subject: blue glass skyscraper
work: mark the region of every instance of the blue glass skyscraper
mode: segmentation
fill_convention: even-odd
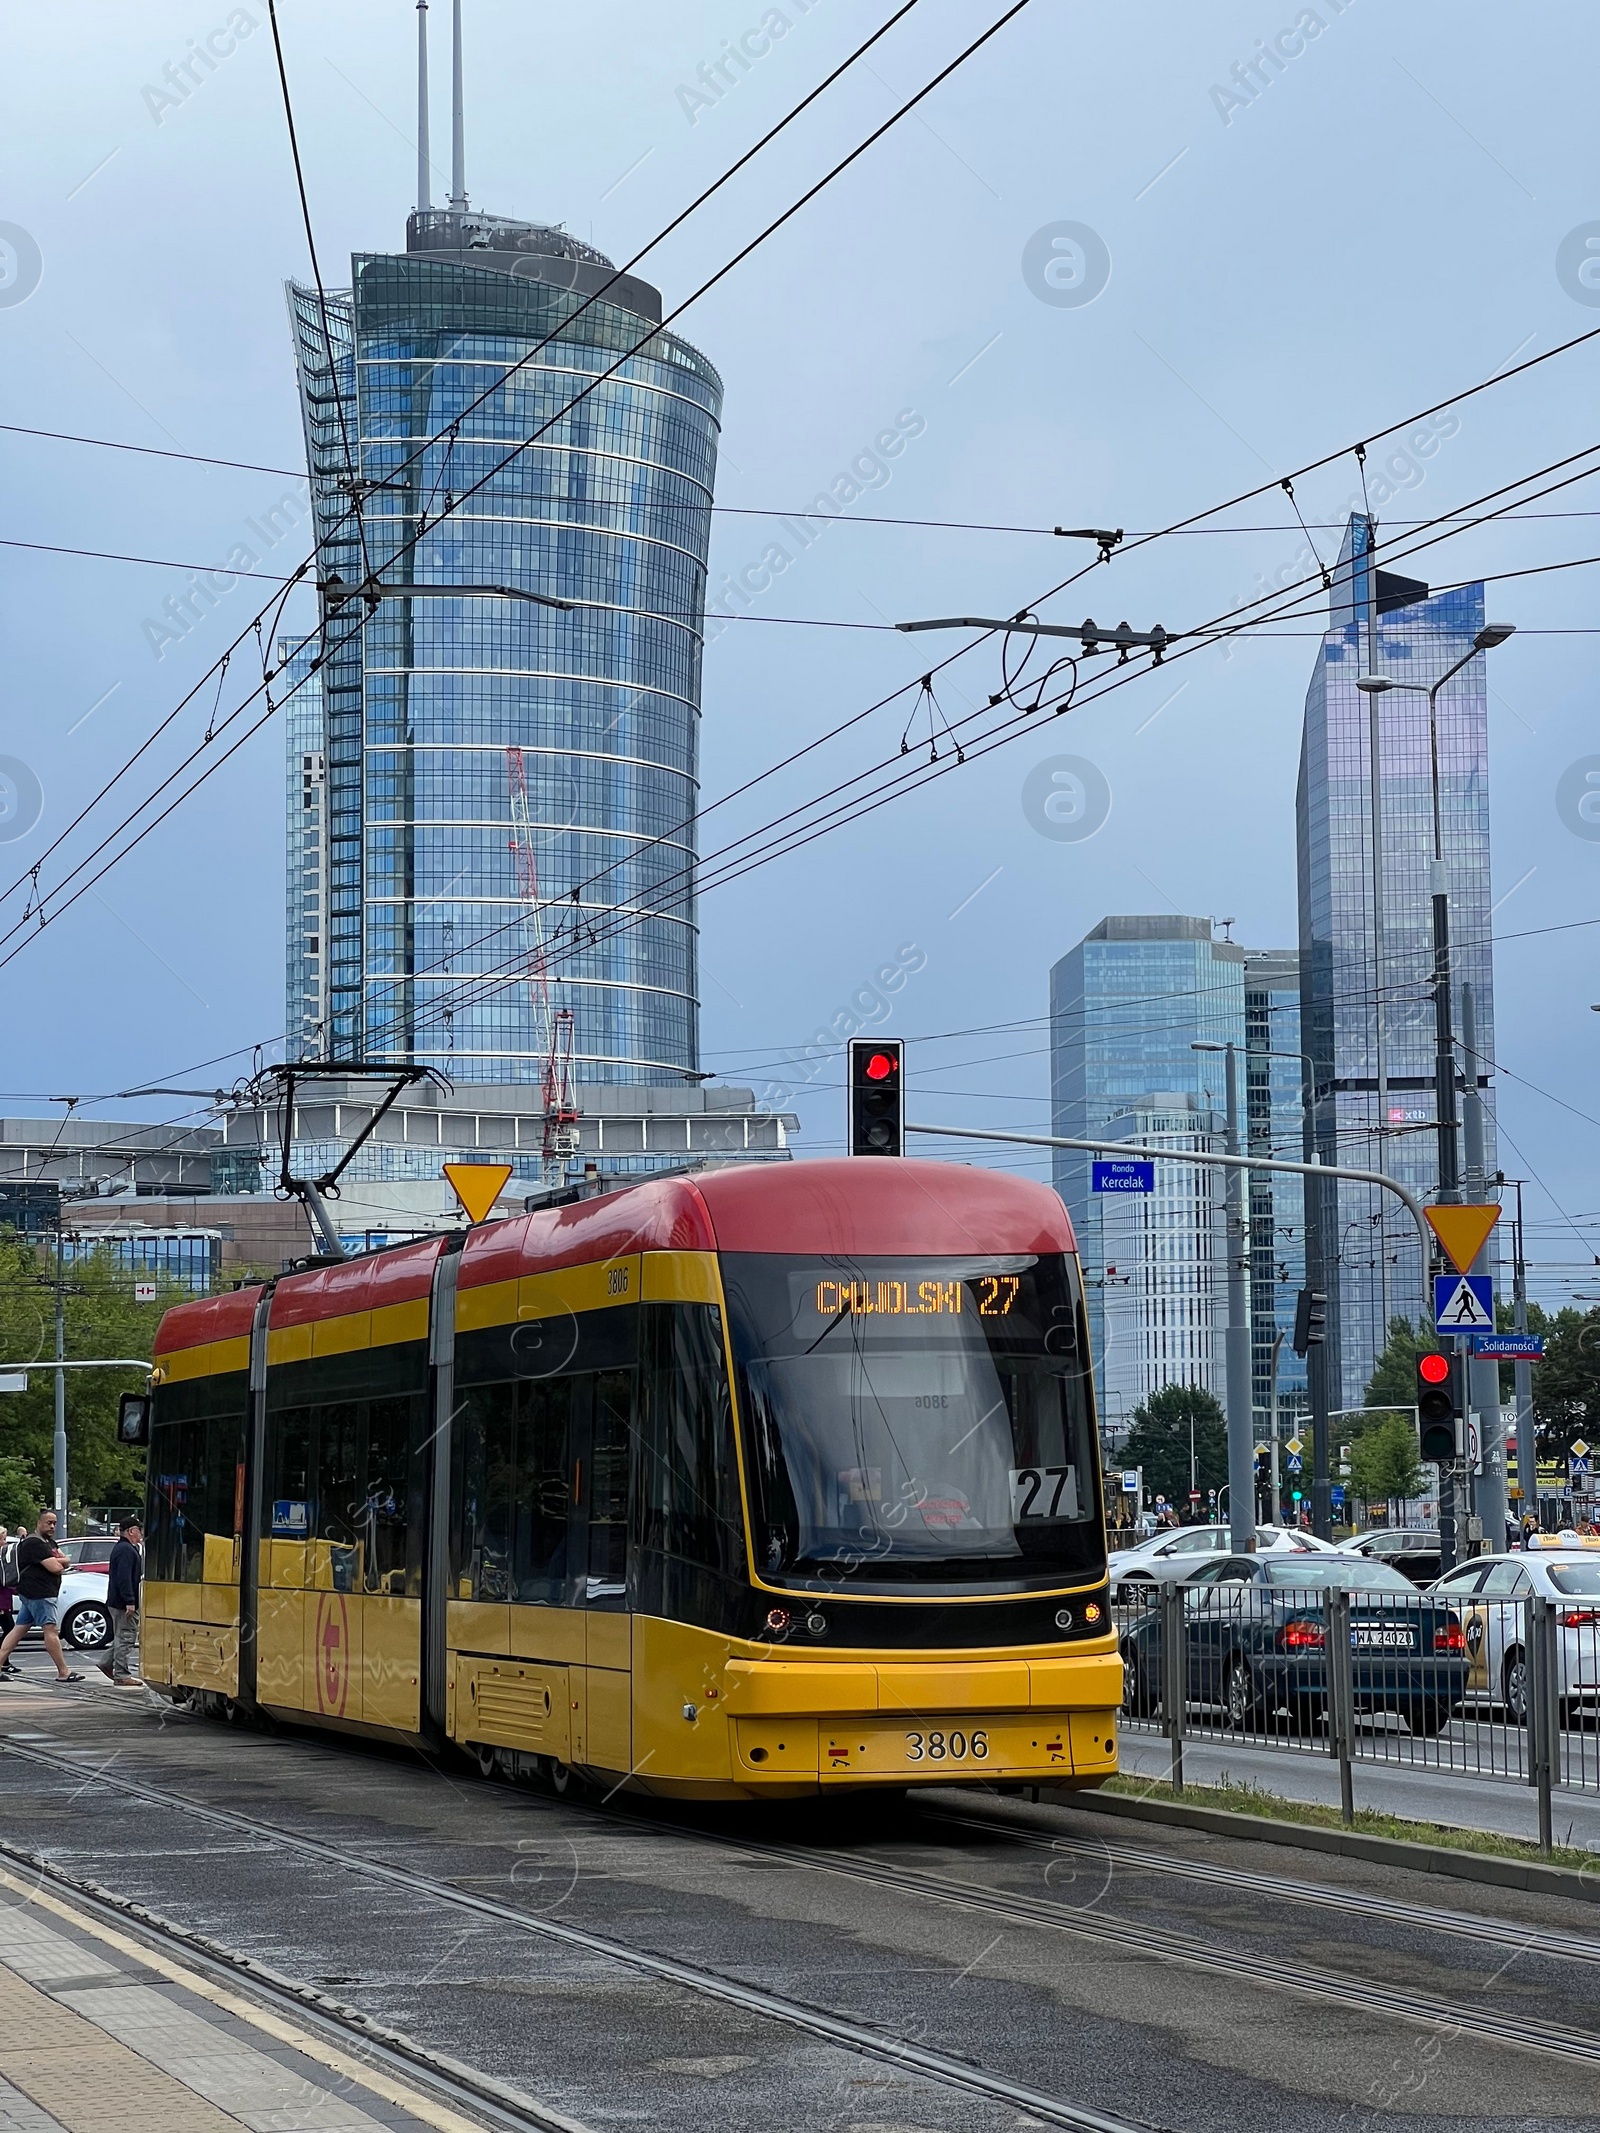
[[[702,622],[722,385],[704,356],[661,326],[659,293],[561,230],[468,211],[463,200],[409,217],[406,253],[357,255],[348,292],[289,289],[317,529],[323,660],[290,730],[290,790],[303,799],[308,760],[320,757],[320,896],[314,968],[304,892],[307,844],[291,853],[288,1030],[300,1054],[434,1064],[459,1081],[539,1082],[546,1036],[528,983],[531,896],[516,844],[531,854],[555,1004],[573,1011],[578,1081],[682,1086],[699,1068],[694,869]],[[512,810],[519,778],[528,794],[524,837]],[[532,604],[524,594],[554,595],[570,608]]]
[[[1485,616],[1481,584],[1429,595],[1425,584],[1374,568],[1375,525],[1359,514],[1350,520],[1333,578],[1329,623],[1307,695],[1297,804],[1302,1033],[1314,1077],[1314,1142],[1322,1161],[1384,1172],[1429,1199],[1438,1187],[1430,886],[1432,827],[1427,688],[1468,652]],[[1485,1100],[1486,1168],[1495,1169],[1491,1062],[1494,1052],[1486,685],[1481,661],[1472,661],[1439,694],[1438,731],[1443,852],[1448,879],[1452,949],[1452,1028],[1461,1034],[1463,988],[1472,987],[1479,1055],[1473,1069]],[[1323,1284],[1329,1299],[1328,1351],[1330,1406],[1359,1406],[1392,1317],[1432,1317],[1413,1225],[1390,1193],[1376,1187],[1320,1182]],[[1398,682],[1424,685],[1367,696],[1355,684],[1369,668]]]

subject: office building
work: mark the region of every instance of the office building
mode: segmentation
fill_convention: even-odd
[[[1113,1442],[1148,1395],[1171,1383],[1195,1385],[1225,1400],[1224,1314],[1219,1302],[1224,1271],[1220,1255],[1223,1196],[1221,1173],[1215,1166],[1163,1160],[1154,1166],[1154,1192],[1102,1194],[1098,1223],[1101,1262],[1099,1290],[1101,1335],[1096,1347],[1103,1414]],[[1191,1092],[1152,1093],[1113,1116],[1106,1130],[1108,1139],[1169,1150],[1175,1158],[1190,1150],[1218,1150],[1224,1146],[1223,1118]]]
[[[1359,514],[1350,520],[1333,578],[1329,620],[1307,695],[1297,803],[1302,1035],[1314,1071],[1314,1141],[1322,1160],[1385,1172],[1426,1199],[1438,1188],[1430,877],[1432,813],[1427,688],[1469,650],[1485,615],[1481,584],[1430,594],[1424,583],[1374,568],[1375,523]],[[1486,689],[1482,662],[1474,660],[1440,692],[1438,725],[1441,815],[1452,934],[1452,1023],[1460,1038],[1464,988],[1471,987],[1476,1017],[1478,1084],[1486,1100],[1486,1168],[1495,1170],[1492,1074],[1494,1047]],[[1320,1182],[1331,1408],[1359,1405],[1391,1318],[1432,1315],[1414,1229],[1394,1198],[1379,1187]],[[1371,670],[1407,685],[1380,695],[1357,691],[1356,676]]]
[[[1185,916],[1108,916],[1056,963],[1051,973],[1052,1087],[1053,1132],[1074,1139],[1103,1133],[1136,1110],[1220,1115],[1224,1088],[1222,1056],[1193,1049],[1197,1043],[1245,1045],[1244,949],[1216,936],[1210,919]],[[1110,1198],[1091,1191],[1091,1157],[1062,1150],[1054,1156],[1054,1181],[1072,1216],[1085,1268],[1093,1354],[1103,1359],[1106,1345],[1106,1263],[1118,1264],[1103,1234]],[[1114,1428],[1120,1412],[1109,1404],[1103,1363],[1097,1363],[1103,1409]],[[1187,1381],[1173,1353],[1169,1381]],[[1188,1247],[1174,1244],[1178,1264]]]
[[[346,291],[288,290],[318,543],[321,625],[314,682],[289,699],[289,1028],[299,1055],[434,1064],[459,1082],[539,1083],[549,1045],[548,1016],[527,971],[543,959],[558,1007],[572,1010],[577,1083],[692,1086],[699,1066],[694,862],[705,575],[722,387],[707,358],[662,325],[660,293],[560,228],[472,211],[464,194],[458,129],[451,205],[410,214],[404,251],[357,254]]]
[[[1307,1407],[1306,1366],[1290,1348],[1298,1292],[1305,1284],[1305,1190],[1299,1176],[1262,1170],[1250,1172],[1250,1287],[1253,1405],[1263,1423],[1268,1415],[1293,1416]],[[1304,1061],[1300,1037],[1299,955],[1295,950],[1246,950],[1244,977],[1246,1041],[1246,1150],[1253,1155],[1304,1161]]]

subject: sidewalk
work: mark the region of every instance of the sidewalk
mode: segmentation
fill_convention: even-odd
[[[311,2133],[482,2133],[477,2123],[386,2072],[346,2054],[315,2033],[74,1908],[70,1897],[10,1866],[0,1866],[0,2133]]]
[[[1537,1798],[1531,1786],[1514,1780],[1402,1768],[1357,1758],[1353,1765],[1354,1805],[1411,1820],[1503,1835],[1538,1842]],[[1186,1782],[1194,1785],[1245,1784],[1295,1801],[1340,1806],[1339,1766],[1332,1756],[1215,1739],[1189,1739],[1184,1742],[1183,1769]],[[1558,1787],[1553,1794],[1553,1834],[1557,1844],[1600,1850],[1600,1796]],[[1120,1768],[1123,1776],[1167,1782],[1171,1767],[1170,1747],[1164,1736],[1119,1727]]]

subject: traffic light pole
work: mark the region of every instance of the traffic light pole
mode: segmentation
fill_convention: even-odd
[[[1163,1149],[1115,1141],[1024,1133],[1002,1129],[928,1125],[906,1121],[905,1133],[1114,1155],[1118,1157],[1204,1165],[1245,1172],[1258,1170],[1299,1176],[1314,1181],[1337,1179],[1377,1186],[1397,1196],[1415,1222],[1424,1269],[1432,1265],[1434,1240],[1420,1201],[1402,1183],[1380,1172],[1315,1162],[1208,1151]],[[1328,1439],[1329,1429],[1324,1344],[1317,1342],[1308,1357],[1314,1436],[1314,1529],[1325,1538],[1331,1521],[1331,1480]]]

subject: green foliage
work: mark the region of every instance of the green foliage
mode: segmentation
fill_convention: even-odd
[[[32,1471],[23,1460],[8,1454],[0,1454],[0,1523],[12,1531],[33,1525],[44,1500],[38,1495]]]
[[[1530,1307],[1530,1330],[1543,1331],[1546,1341],[1544,1359],[1532,1366],[1532,1396],[1540,1457],[1563,1459],[1575,1438],[1600,1441],[1600,1307],[1582,1313],[1570,1306],[1549,1317],[1540,1311],[1538,1324]]]
[[[1161,1388],[1135,1410],[1128,1436],[1117,1457],[1124,1467],[1143,1467],[1146,1496],[1162,1495],[1178,1506],[1187,1503],[1190,1485],[1190,1424],[1193,1419],[1197,1485],[1202,1492],[1225,1485],[1228,1477],[1226,1422],[1223,1408],[1212,1394],[1198,1387],[1174,1384]]]
[[[141,1385],[136,1371],[65,1372],[70,1491],[74,1504],[127,1504],[142,1500],[144,1454],[115,1443],[115,1423],[119,1394]],[[149,1357],[162,1311],[188,1294],[179,1284],[163,1281],[155,1304],[135,1304],[128,1272],[115,1266],[106,1251],[67,1265],[65,1279],[66,1357]],[[50,1501],[53,1485],[54,1371],[35,1371],[25,1394],[0,1396],[0,1519],[8,1523]],[[54,1354],[53,1256],[0,1229],[0,1363],[25,1366]]]
[[[1372,1425],[1351,1440],[1351,1484],[1358,1496],[1370,1504],[1379,1502],[1387,1504],[1421,1494],[1424,1479],[1411,1419],[1403,1414],[1372,1418]]]

